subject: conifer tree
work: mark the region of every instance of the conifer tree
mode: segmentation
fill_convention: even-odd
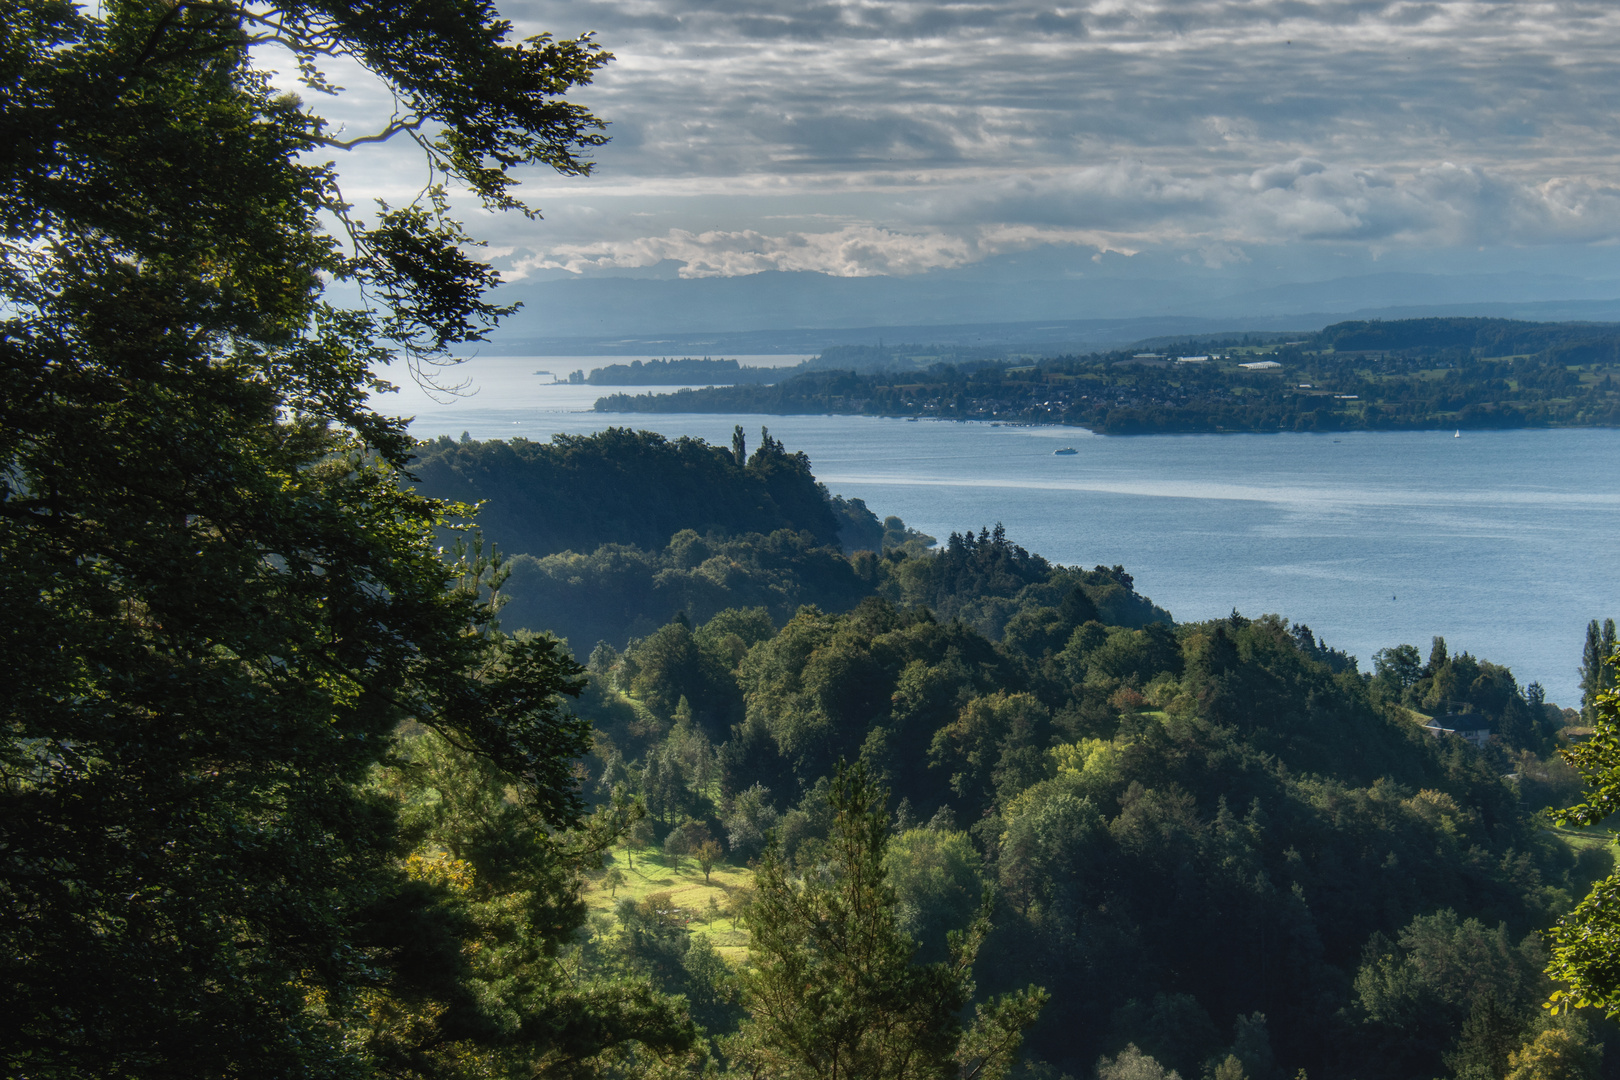
[[[971,967],[988,928],[988,904],[967,932],[953,936],[951,961],[927,965],[914,964],[915,944],[897,929],[895,894],[886,879],[883,858],[888,840],[886,793],[871,782],[862,764],[839,768],[828,795],[835,816],[823,863],[796,877],[773,844],[763,856],[756,878],[757,893],[745,917],[750,936],[751,969],[744,975],[746,1020],[724,1049],[740,1072],[760,1080],[906,1080],[938,1077],[987,1078],[1000,1076],[1016,1059],[1024,1030],[1033,1023],[1045,1001],[1045,991],[1032,986],[978,1007],[976,1021],[965,1032],[957,1016],[973,995]]]
[[[1616,626],[1614,618],[1606,618],[1602,626],[1600,649],[1600,655],[1606,658],[1614,656],[1616,648]],[[1600,665],[1599,676],[1599,690],[1612,689],[1616,684],[1616,673],[1612,664]]]
[[[1592,619],[1588,625],[1582,652],[1582,660],[1579,673],[1582,694],[1581,703],[1582,718],[1585,722],[1591,723],[1595,715],[1598,695],[1602,687],[1604,660],[1607,654],[1603,651],[1601,627],[1598,620]]]

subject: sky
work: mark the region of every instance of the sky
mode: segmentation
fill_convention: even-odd
[[[845,277],[987,271],[1023,255],[1052,275],[1218,273],[1248,286],[1389,270],[1455,274],[1492,270],[1620,280],[1620,82],[1614,74],[1620,7],[1614,3],[1463,0],[1429,3],[1368,0],[1083,0],[1058,6],[1026,0],[931,3],[874,0],[499,0],[520,33],[593,34],[617,59],[573,97],[610,123],[591,178],[524,173],[525,193],[543,220],[467,212],[491,259],[510,282],[613,275],[706,279],[794,269]],[[407,197],[419,171],[405,146],[371,147],[339,163],[351,200]],[[377,100],[359,81],[343,100],[315,104],[360,131]]]

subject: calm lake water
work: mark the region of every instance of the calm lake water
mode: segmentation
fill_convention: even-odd
[[[1100,437],[1080,429],[846,417],[602,414],[589,411],[603,388],[545,385],[535,370],[562,372],[614,362],[606,358],[488,358],[472,361],[464,371],[480,388],[476,395],[440,405],[413,388],[377,401],[385,411],[415,416],[414,434],[535,439],[627,425],[729,445],[733,425],[743,423],[752,449],[762,427],[812,459],[815,473],[830,489],[936,536],[1002,522],[1010,539],[1058,563],[1126,565],[1141,592],[1182,620],[1274,612],[1308,625],[1329,644],[1357,655],[1368,670],[1375,649],[1405,642],[1427,654],[1430,637],[1443,634],[1451,648],[1511,666],[1521,683],[1540,681],[1558,704],[1578,705],[1577,670],[1587,620],[1620,614],[1620,430],[1392,433]],[[1078,453],[1054,457],[1053,450],[1071,445]]]

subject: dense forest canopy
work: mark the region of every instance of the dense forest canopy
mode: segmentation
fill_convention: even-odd
[[[1547,955],[1537,935],[1613,865],[1602,844],[1570,847],[1531,811],[1570,798],[1579,783],[1552,753],[1567,718],[1498,666],[1437,646],[1409,672],[1399,648],[1368,673],[1284,619],[1232,617],[1207,624],[1119,626],[1079,592],[1020,613],[996,642],[966,624],[873,596],[842,616],[805,607],[779,629],[763,611],[722,611],[703,624],[673,623],[622,651],[598,648],[581,708],[599,732],[589,767],[600,799],[627,788],[642,793],[656,828],[649,841],[699,832],[723,839],[733,860],[756,858],[773,835],[781,853],[811,874],[828,826],[827,781],[839,760],[859,761],[893,788],[891,868],[908,925],[928,955],[942,956],[945,929],[964,925],[987,882],[997,888],[996,925],[978,977],[988,991],[1039,983],[1051,997],[1029,1040],[1035,1054],[1077,1077],[1128,1046],[1188,1075],[1237,1056],[1249,1076],[1383,1077],[1460,1075],[1451,1061],[1540,1039]],[[1499,734],[1484,750],[1425,732],[1415,709],[1473,714]],[[1602,1039],[1572,1018],[1558,1038]]]
[[[750,457],[740,428],[728,450],[689,437],[670,441],[654,433],[612,428],[591,436],[558,435],[549,443],[436,439],[419,445],[412,471],[422,494],[468,502],[488,500],[478,520],[484,537],[507,553],[502,625],[560,633],[584,653],[600,641],[622,649],[629,638],[647,635],[677,615],[697,623],[724,609],[762,607],[780,624],[808,603],[830,612],[844,612],[871,595],[909,606],[925,605],[941,618],[962,618],[995,638],[1021,610],[1057,601],[1077,587],[1120,622],[1134,625],[1170,617],[1134,592],[1131,577],[1120,567],[1083,571],[1053,565],[1008,540],[999,526],[952,535],[937,556],[925,555],[936,542],[891,515],[881,521],[861,500],[832,495],[813,478],[806,455],[789,452],[763,429],[760,445]]]
[[[418,446],[412,469],[420,490],[435,497],[471,503],[488,500],[479,520],[485,535],[509,549],[540,555],[566,550],[589,551],[609,542],[661,548],[674,533],[687,528],[702,534],[769,533],[784,529],[807,534],[817,544],[837,545],[840,523],[802,453],[789,453],[766,430],[751,456],[740,428],[731,447],[719,447],[691,437],[671,440],[650,432],[611,428],[594,435],[558,435],[548,444],[524,439],[456,442],[446,437]]]
[[[1544,323],[1505,319],[1452,317],[1381,321],[1351,321],[1329,325],[1311,339],[1312,351],[1369,351],[1411,354],[1461,351],[1473,358],[1530,357],[1568,358],[1572,363],[1620,358],[1620,326],[1596,323]]]
[[[1591,1067],[1615,1031],[1598,1018],[1548,1018],[1545,930],[1614,864],[1602,842],[1550,832],[1539,811],[1575,800],[1581,781],[1556,753],[1581,723],[1499,664],[1434,643],[1393,645],[1362,663],[1276,615],[1180,625],[1138,593],[1125,568],[1056,566],[992,528],[968,529],[925,547],[893,519],[870,549],[818,542],[806,533],[680,529],[660,548],[607,544],[593,551],[514,556],[504,624],[565,631],[590,671],[578,708],[596,731],[585,769],[591,799],[639,796],[649,813],[637,865],[678,865],[706,841],[734,866],[771,857],[812,876],[831,835],[830,784],[841,762],[857,762],[890,791],[886,871],[919,960],[945,960],[947,930],[965,928],[987,896],[995,914],[975,975],[985,993],[1040,986],[1048,997],[1026,1045],[1054,1076],[1125,1067],[1266,1077],[1507,1076],[1512,1057],[1556,1052]],[[644,915],[621,904],[625,939],[601,938],[594,962],[640,971],[693,1002],[726,999],[724,969],[703,975],[708,937],[689,925],[652,948]],[[1434,732],[1441,726],[1491,731],[1484,749]],[[743,1012],[708,1012],[711,1032],[733,1030]],[[734,457],[715,482],[747,483]],[[636,444],[615,432],[589,452]],[[520,532],[501,540],[521,552]]]

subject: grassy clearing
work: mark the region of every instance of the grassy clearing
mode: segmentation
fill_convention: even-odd
[[[708,902],[711,897],[723,912],[735,891],[753,886],[753,871],[725,863],[715,863],[707,884],[695,858],[683,857],[672,862],[654,847],[633,850],[633,868],[624,849],[613,849],[611,862],[600,871],[589,875],[583,897],[592,915],[602,913],[612,917],[616,902],[628,897],[638,902],[654,892],[669,892],[675,905],[691,915],[690,932],[707,936],[714,947],[729,963],[740,964],[746,959],[748,935],[727,915],[718,915],[709,921]],[[616,890],[611,890],[605,880],[616,867],[625,878]]]
[[[1546,826],[1546,831],[1551,832],[1573,849],[1578,850],[1588,848],[1609,848],[1616,844],[1612,821],[1597,826],[1577,827]]]

